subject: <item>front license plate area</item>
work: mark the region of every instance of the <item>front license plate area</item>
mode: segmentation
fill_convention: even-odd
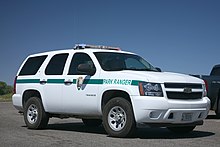
[[[192,121],[192,113],[183,113],[182,116],[182,121]]]

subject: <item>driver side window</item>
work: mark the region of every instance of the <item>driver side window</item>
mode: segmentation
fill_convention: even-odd
[[[84,75],[84,74],[78,71],[77,68],[80,64],[88,64],[92,67],[95,68],[94,64],[92,60],[89,55],[88,55],[84,53],[75,53],[73,56],[70,66],[69,70],[68,75]]]

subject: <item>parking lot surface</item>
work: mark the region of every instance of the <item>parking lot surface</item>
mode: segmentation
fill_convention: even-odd
[[[23,115],[19,114],[17,110],[13,106],[11,102],[0,102],[0,146],[6,147],[10,146],[17,147],[31,147],[48,146],[59,147],[63,146],[80,147],[119,147],[123,146],[128,147],[167,147],[220,147],[220,120],[215,117],[213,112],[211,111],[208,117],[205,121],[203,126],[196,127],[194,131],[188,134],[182,135],[177,135],[170,132],[165,128],[142,128],[137,130],[134,137],[130,138],[113,138],[108,136],[102,126],[97,128],[91,128],[84,126],[81,120],[72,118],[66,119],[62,119],[54,118],[50,119],[49,124],[47,128],[43,130],[30,130],[26,128],[23,118]]]

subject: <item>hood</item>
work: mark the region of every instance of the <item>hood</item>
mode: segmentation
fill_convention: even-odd
[[[187,75],[178,73],[166,72],[159,72],[141,71],[122,71],[117,74],[121,73],[123,75],[129,75],[125,77],[132,77],[133,80],[139,80],[148,82],[159,83],[203,83],[203,81],[201,79]]]

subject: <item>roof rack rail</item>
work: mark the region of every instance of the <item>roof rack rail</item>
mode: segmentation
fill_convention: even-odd
[[[94,49],[100,49],[115,50],[119,51],[122,50],[118,47],[105,46],[101,45],[95,45],[81,44],[76,44],[74,48],[76,50],[83,49],[87,49],[85,48],[89,49],[87,48]]]

